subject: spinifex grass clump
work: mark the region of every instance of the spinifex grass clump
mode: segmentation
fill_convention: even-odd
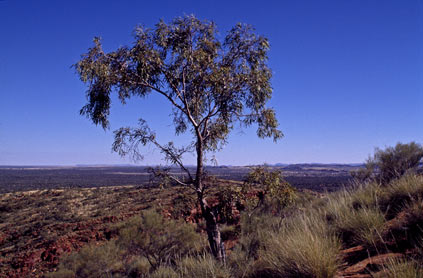
[[[375,247],[380,240],[380,234],[385,221],[384,215],[377,206],[377,188],[372,190],[369,186],[368,188],[359,188],[355,191],[351,191],[345,190],[334,194],[329,197],[326,205],[320,212],[326,220],[331,229],[341,238],[345,246],[362,245],[371,248]]]
[[[270,277],[302,277],[325,278],[333,277],[340,265],[339,253],[341,248],[340,242],[334,233],[331,232],[325,224],[321,221],[317,215],[305,214],[285,221],[277,233],[269,233],[268,240],[265,245],[260,251],[260,258],[263,262],[262,269]]]
[[[372,273],[373,277],[378,278],[423,278],[423,267],[419,262],[415,261],[407,261],[403,259],[391,259],[384,265],[382,271],[376,273]]]
[[[419,175],[407,175],[400,179],[392,181],[384,190],[381,195],[379,203],[382,210],[386,212],[388,218],[392,218],[405,207],[420,200],[423,200],[423,176]]]
[[[241,216],[241,234],[236,245],[228,258],[228,264],[230,265],[232,273],[234,277],[250,277],[257,276],[256,274],[261,271],[259,257],[259,253],[266,243],[269,233],[279,231],[282,220],[281,218],[268,212],[259,211],[259,213],[249,214],[251,213],[243,213]]]
[[[190,256],[186,257],[178,263],[178,271],[181,278],[189,278],[193,277],[206,278],[228,278],[233,277],[229,269],[217,261],[209,255],[201,255],[196,257]]]

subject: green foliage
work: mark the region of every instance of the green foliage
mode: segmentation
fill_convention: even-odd
[[[173,221],[164,219],[161,215],[153,211],[144,211],[140,217],[135,217],[120,227],[119,232],[120,237],[116,243],[129,254],[135,254],[140,255],[146,258],[154,269],[163,264],[172,264],[176,258],[183,256],[200,249],[202,241],[200,235],[196,233],[192,225],[179,221]]]
[[[387,185],[382,185],[377,182],[368,183],[355,188],[351,190],[343,190],[331,195],[323,201],[324,205],[319,207],[322,218],[326,220],[328,224],[342,239],[345,246],[350,247],[357,245],[362,245],[366,248],[368,252],[375,254],[387,248],[386,243],[400,241],[395,248],[410,248],[406,246],[417,246],[423,229],[423,214],[421,209],[423,202],[423,176],[417,175],[406,175],[398,179],[393,180]],[[386,220],[391,220],[395,218],[398,218],[388,224]]]
[[[245,196],[242,193],[240,187],[231,186],[229,185],[222,190],[218,192],[217,197],[219,201],[219,215],[221,219],[221,222],[232,224],[237,220],[233,213],[233,208],[241,208],[245,200]]]
[[[144,277],[148,276],[150,272],[151,268],[151,266],[148,260],[144,257],[137,257],[133,258],[131,263],[126,267],[126,271],[128,274],[129,278]]]
[[[171,214],[174,219],[182,217],[184,218],[187,217],[191,215],[191,210],[197,206],[197,203],[193,194],[190,194],[185,191],[181,193],[180,193],[172,199],[172,209]]]
[[[112,241],[100,246],[87,246],[81,249],[79,253],[74,253],[64,258],[59,266],[59,272],[51,273],[47,277],[54,278],[89,278],[94,277],[105,278],[114,277],[113,274],[118,272],[122,269],[122,264],[119,259],[121,251],[119,249],[113,241]]]
[[[278,170],[276,171],[270,171],[268,167],[264,166],[260,166],[255,168],[249,172],[246,178],[244,185],[244,194],[246,194],[253,189],[259,190],[256,200],[252,202],[253,207],[259,205],[264,204],[266,197],[269,205],[272,201],[276,202],[278,210],[282,209],[293,202],[295,197],[295,192],[292,186],[287,182],[283,179],[282,172]]]
[[[111,104],[110,94],[115,88],[122,103],[132,96],[143,97],[154,91],[164,96],[175,109],[173,114],[176,134],[184,133],[191,124],[197,125],[207,138],[205,142],[208,149],[217,149],[219,142],[225,141],[229,132],[233,127],[232,122],[240,120],[245,125],[258,123],[258,136],[280,138],[283,134],[276,129],[277,123],[273,110],[265,107],[266,102],[270,99],[272,91],[270,84],[271,72],[266,63],[269,44],[266,38],[256,35],[252,27],[248,25],[238,24],[228,32],[223,41],[218,41],[216,25],[209,21],[201,21],[193,16],[175,18],[171,23],[159,22],[154,30],[138,26],[135,31],[135,44],[131,47],[122,47],[113,52],[105,53],[98,37],[94,39],[94,45],[75,66],[81,80],[89,86],[87,93],[88,103],[81,110],[81,114],[87,115],[95,124],[100,124],[105,128],[109,126],[108,118]],[[153,138],[140,130],[132,134],[137,141],[144,144]],[[125,152],[124,142],[120,141],[121,148],[116,148],[121,152]],[[123,138],[117,133],[117,141]]]
[[[392,180],[400,177],[406,173],[415,171],[418,167],[423,157],[423,147],[415,142],[411,142],[407,144],[397,143],[395,147],[388,147],[383,150],[376,147],[374,155],[367,160],[365,168],[353,173],[354,176],[360,180],[364,181],[374,179],[382,184],[387,184]]]
[[[176,262],[185,256],[192,254],[197,254],[203,246],[204,242],[199,234],[195,232],[193,225],[182,222],[173,220],[166,220],[159,214],[153,211],[144,211],[140,217],[134,217],[126,222],[113,227],[119,232],[119,238],[115,241],[110,241],[100,246],[88,246],[83,248],[80,252],[74,253],[64,259],[59,267],[59,271],[51,274],[51,277],[57,278],[72,277],[78,278],[91,277],[120,277],[125,274],[129,277],[146,277],[161,267],[168,267],[175,266]],[[162,268],[160,273],[164,273]]]
[[[160,176],[168,185],[171,180],[183,186],[194,185],[202,211],[207,219],[208,230],[214,230],[219,234],[217,223],[209,220],[218,218],[211,209],[205,209],[203,180],[204,176],[203,167],[206,152],[214,152],[220,149],[227,141],[230,132],[238,122],[243,126],[257,125],[257,134],[260,138],[271,137],[276,141],[284,136],[278,127],[274,109],[265,107],[272,94],[270,80],[272,74],[267,65],[267,54],[269,44],[266,38],[255,34],[254,30],[250,25],[238,24],[227,33],[223,40],[219,40],[217,29],[213,22],[200,20],[191,15],[174,19],[169,25],[162,20],[152,29],[137,27],[135,31],[135,41],[132,47],[121,47],[114,52],[104,53],[99,37],[94,39],[94,46],[74,65],[80,78],[88,87],[86,95],[88,102],[80,111],[80,115],[86,115],[95,125],[100,125],[106,130],[109,126],[109,118],[112,92],[116,92],[123,105],[131,97],[145,97],[151,93],[161,95],[170,104],[176,136],[190,131],[193,140],[182,147],[177,147],[172,141],[165,144],[159,143],[154,132],[142,118],[137,128],[123,127],[114,132],[115,138],[112,149],[122,156],[131,155],[136,159],[143,159],[138,147],[150,144],[159,149],[169,163],[176,165],[185,173],[183,179],[166,173],[168,178]],[[183,158],[187,152],[196,152],[197,166],[195,178],[184,165]],[[208,233],[210,246],[215,256],[224,259],[218,238]]]

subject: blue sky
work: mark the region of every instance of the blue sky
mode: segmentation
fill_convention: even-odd
[[[180,144],[189,140],[189,135],[175,139],[169,116],[171,111],[165,100],[154,96],[144,100],[132,99],[125,107],[114,101],[111,113],[111,130],[104,131],[79,115],[79,110],[85,103],[85,87],[71,67],[91,45],[93,36],[102,36],[105,50],[110,51],[133,42],[132,31],[138,23],[152,28],[161,18],[166,21],[187,14],[214,21],[217,25],[222,38],[229,29],[239,21],[253,25],[258,33],[267,36],[270,42],[269,64],[273,72],[272,84],[274,91],[270,106],[274,107],[285,137],[275,145],[272,140],[261,140],[256,137],[254,128],[234,131],[224,149],[215,155],[220,164],[240,165],[266,163],[336,162],[340,163],[363,162],[375,148],[413,141],[423,143],[423,2],[418,0],[402,0],[261,1],[42,1],[0,0],[0,165],[54,165],[131,163],[129,159],[123,159],[111,152],[114,129],[135,123],[140,116],[147,120],[162,142],[173,140]],[[159,152],[147,147],[145,160],[139,163],[151,165],[161,163]],[[187,157],[187,163],[193,163],[193,157]]]

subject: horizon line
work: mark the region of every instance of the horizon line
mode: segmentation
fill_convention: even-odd
[[[164,167],[179,168],[178,166],[161,165],[161,164],[148,165],[130,164],[103,164],[99,163],[99,164],[93,163],[95,164],[1,164],[0,168],[11,167],[19,167],[23,168],[28,167],[53,167],[57,168],[64,167],[75,167],[73,168],[82,167],[155,167],[160,166]],[[205,165],[205,167],[240,167],[259,166],[263,165],[274,166],[304,165],[356,165],[366,164],[363,162],[359,163],[355,162],[344,163],[332,162],[328,163],[316,162],[311,162],[289,163],[281,163],[263,163],[257,164],[235,165],[231,164],[213,165]],[[195,165],[191,164],[187,164],[186,167],[196,167]]]

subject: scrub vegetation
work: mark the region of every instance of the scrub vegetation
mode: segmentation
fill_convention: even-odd
[[[355,277],[423,277],[423,176],[418,173],[418,169],[407,171],[400,177],[382,183],[379,179],[355,183],[352,187],[325,194],[296,190],[284,181],[280,172],[273,172],[265,167],[258,167],[252,171],[244,183],[234,183],[220,188],[210,200],[221,214],[222,237],[226,244],[227,260],[225,264],[215,258],[208,247],[204,224],[200,217],[195,220],[192,215],[185,218],[165,213],[155,206],[109,228],[116,236],[100,243],[87,245],[78,252],[61,257],[57,272],[48,273],[48,277],[249,277]],[[233,207],[223,206],[219,200],[230,203]],[[194,200],[191,215],[195,209]],[[187,203],[186,195],[182,202]]]

